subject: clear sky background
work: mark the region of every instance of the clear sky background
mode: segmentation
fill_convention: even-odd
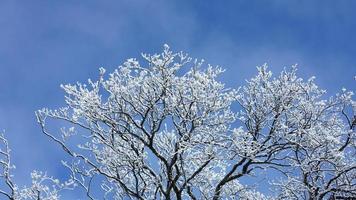
[[[63,91],[58,87],[62,83],[74,83],[78,81],[84,82],[89,78],[95,79],[98,75],[98,67],[105,67],[109,73],[126,59],[132,57],[139,57],[141,52],[153,53],[160,52],[164,43],[169,44],[173,50],[189,52],[192,57],[203,58],[209,63],[222,66],[227,70],[221,79],[230,87],[237,87],[256,74],[255,66],[267,63],[276,75],[285,67],[298,63],[300,76],[306,78],[315,75],[320,86],[328,90],[330,95],[335,93],[343,87],[354,91],[356,82],[352,79],[356,74],[356,1],[349,0],[339,1],[279,0],[241,1],[237,0],[215,1],[192,0],[171,1],[157,0],[95,1],[87,0],[77,1],[34,0],[30,1],[0,0],[0,130],[5,130],[12,148],[13,160],[16,167],[15,178],[20,184],[29,182],[29,175],[32,169],[44,170],[55,176],[63,177],[64,172],[60,162],[64,157],[60,148],[43,135],[35,119],[34,111],[44,107],[57,108],[64,104]]]

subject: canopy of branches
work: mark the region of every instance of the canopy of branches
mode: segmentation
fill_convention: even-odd
[[[89,80],[87,84],[61,85],[66,94],[65,98],[66,106],[55,110],[43,109],[37,112],[37,118],[44,134],[61,147],[72,158],[63,163],[71,175],[71,179],[62,185],[57,180],[39,172],[33,173],[34,182],[32,187],[21,189],[12,182],[10,157],[6,139],[2,138],[5,145],[1,153],[2,179],[5,184],[1,194],[10,199],[59,199],[59,192],[64,189],[85,190],[85,198],[94,199],[285,199],[331,199],[356,197],[355,127],[356,123],[356,102],[352,99],[353,93],[344,89],[340,93],[330,97],[315,84],[313,77],[307,80],[297,77],[295,65],[275,76],[269,71],[266,65],[259,67],[257,75],[246,82],[245,86],[235,89],[226,88],[217,78],[224,70],[219,67],[205,66],[203,62],[191,59],[187,54],[180,52],[174,54],[166,44],[162,53],[153,55],[143,54],[144,66],[135,59],[129,59],[115,71],[107,75],[104,68],[100,68],[100,78],[96,81]],[[65,122],[69,125],[56,132],[50,125],[52,120]]]

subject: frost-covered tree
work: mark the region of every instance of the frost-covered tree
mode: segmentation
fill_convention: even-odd
[[[75,183],[72,179],[61,184],[59,180],[47,175],[46,173],[38,171],[33,171],[31,174],[32,181],[31,186],[27,187],[26,186],[21,188],[15,183],[13,179],[12,170],[15,169],[15,165],[12,164],[10,150],[7,140],[2,133],[0,136],[0,187],[0,199],[19,200],[59,200],[60,196],[59,191],[66,189],[72,189],[75,187]]]
[[[314,77],[306,81],[296,76],[295,66],[290,72],[284,71],[276,78],[271,78],[272,74],[265,67],[259,68],[259,74],[248,82],[247,86],[243,87],[238,100],[243,109],[240,113],[240,117],[244,123],[246,131],[242,131],[242,137],[249,135],[251,143],[237,144],[241,147],[257,145],[253,159],[261,160],[268,159],[273,160],[270,166],[277,169],[286,176],[280,178],[279,182],[274,183],[280,193],[277,199],[328,199],[356,197],[355,127],[356,123],[356,102],[352,100],[353,93],[343,89],[342,93],[324,101],[325,91],[320,89],[313,81]]]
[[[238,89],[228,89],[216,78],[224,71],[221,67],[203,66],[203,61],[194,60],[182,52],[173,53],[166,44],[162,53],[153,55],[143,54],[144,66],[135,59],[130,59],[108,76],[101,67],[99,80],[95,81],[89,80],[87,84],[61,85],[66,94],[65,98],[66,106],[55,110],[43,109],[36,113],[43,132],[61,147],[72,158],[62,163],[70,170],[72,181],[86,191],[86,198],[93,199],[282,199],[328,199],[356,197],[356,170],[355,149],[356,103],[352,99],[352,93],[345,90],[334,97],[325,100],[325,91],[318,88],[313,78],[306,81],[296,76],[296,66],[282,72],[274,78],[266,66],[259,67],[257,76],[248,81],[246,85]],[[33,186],[20,191],[11,181],[9,173],[10,166],[5,153],[3,163],[3,178],[11,190],[0,192],[11,199],[33,198],[39,193],[39,189],[46,190],[43,194],[51,193],[48,187],[40,187],[42,180],[51,180],[55,185],[59,183],[54,179],[35,173]],[[250,183],[257,176],[266,176],[275,178],[261,183],[276,192],[264,194],[259,191],[259,183]],[[57,132],[51,125],[52,121],[68,124]],[[55,189],[54,200],[59,189]]]
[[[182,67],[191,63],[191,58],[182,53],[173,54],[166,45],[163,53],[159,55],[142,55],[148,61],[148,66],[141,66],[136,59],[130,59],[111,74],[107,80],[104,79],[104,69],[100,69],[101,75],[99,81],[93,82],[89,80],[89,87],[83,84],[62,86],[67,94],[66,99],[67,107],[56,110],[43,109],[36,114],[44,132],[63,147],[70,155],[77,159],[70,164],[65,163],[73,173],[73,178],[87,190],[88,196],[92,198],[90,191],[90,182],[96,176],[100,175],[104,177],[102,187],[105,191],[105,195],[119,199],[127,197],[142,199],[170,199],[203,198],[210,199],[214,196],[228,196],[246,189],[236,181],[227,182],[223,180],[229,165],[231,142],[231,132],[230,127],[237,115],[230,110],[231,103],[236,100],[237,92],[233,90],[226,90],[223,84],[216,80],[217,75],[221,73],[223,69],[210,67],[203,72],[200,68],[201,62],[193,61],[193,67],[184,73]],[[45,125],[47,118],[52,118],[64,120],[82,128],[76,132],[86,136],[82,139],[78,151],[66,143],[68,137],[76,133],[75,129],[63,130],[63,138],[59,139],[48,132]],[[216,192],[211,189],[217,187]]]

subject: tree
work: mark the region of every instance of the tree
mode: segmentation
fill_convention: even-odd
[[[356,103],[352,99],[353,93],[345,90],[333,97],[325,101],[325,91],[318,88],[313,78],[306,81],[296,76],[297,67],[293,66],[290,70],[285,69],[279,76],[273,77],[266,65],[259,67],[257,76],[248,81],[246,85],[238,89],[227,89],[217,78],[224,70],[219,67],[203,67],[203,61],[192,60],[188,55],[181,52],[173,53],[166,44],[161,54],[142,55],[147,64],[142,67],[136,59],[129,59],[106,78],[105,70],[101,67],[99,80],[95,81],[88,80],[88,84],[61,85],[66,93],[65,100],[67,106],[55,110],[43,109],[36,113],[42,132],[61,147],[72,159],[63,163],[71,173],[70,185],[74,183],[84,189],[88,199],[98,199],[100,194],[105,199],[301,199],[321,199],[350,198],[356,196],[355,129],[356,123]],[[252,184],[245,181],[255,176],[261,176],[272,173],[278,178],[265,184],[276,191],[275,195],[258,193],[258,183]],[[62,128],[57,133],[49,126],[52,120],[67,123],[67,128]],[[238,112],[232,111],[232,106],[240,108]]]
[[[2,200],[4,198],[12,200],[57,200],[61,197],[59,194],[61,190],[68,189],[72,189],[75,187],[75,183],[72,179],[61,184],[59,180],[47,175],[47,174],[40,171],[35,171],[31,172],[32,184],[30,187],[26,187],[20,188],[13,180],[13,176],[10,171],[16,168],[11,161],[10,149],[7,140],[2,133],[0,136],[1,147],[0,150],[0,167],[1,171],[0,176],[1,184],[0,195]]]

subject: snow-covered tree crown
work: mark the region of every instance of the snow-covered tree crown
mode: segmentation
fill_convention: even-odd
[[[219,67],[205,66],[202,61],[192,60],[185,52],[173,53],[166,44],[162,53],[153,55],[143,54],[144,66],[136,59],[129,59],[115,71],[107,75],[104,68],[100,68],[100,78],[96,81],[89,80],[87,84],[61,85],[66,93],[65,100],[67,106],[56,110],[43,109],[35,113],[44,133],[61,146],[72,159],[63,163],[71,173],[71,181],[82,188],[89,199],[173,199],[309,199],[350,198],[356,196],[355,129],[356,123],[356,103],[352,100],[353,92],[344,90],[330,99],[325,99],[325,92],[316,85],[313,77],[305,81],[297,76],[297,68],[285,69],[277,76],[272,76],[266,65],[258,67],[258,74],[239,89],[227,89],[217,78],[224,70]],[[63,121],[70,126],[59,129],[59,133],[53,133],[49,120]],[[268,188],[271,192],[262,192],[261,188]],[[270,180],[259,182],[267,176]],[[233,105],[240,110],[232,110]]]

